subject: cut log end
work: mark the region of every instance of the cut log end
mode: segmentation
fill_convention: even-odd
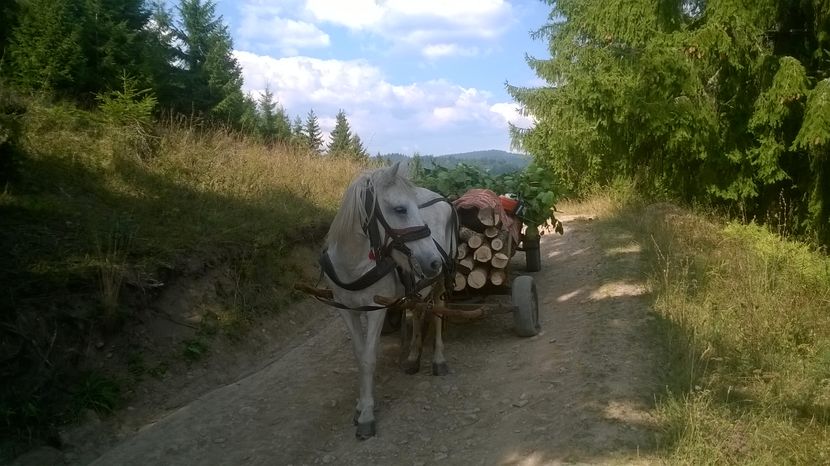
[[[483,245],[476,249],[474,253],[474,257],[475,261],[485,263],[490,261],[492,257],[492,252],[489,246]]]
[[[501,269],[505,268],[509,262],[509,258],[506,253],[498,252],[493,254],[492,258],[490,262],[494,268]]]
[[[506,282],[507,275],[505,269],[494,269],[490,271],[489,279],[491,283],[496,286],[500,286]]]
[[[479,248],[483,243],[483,236],[479,233],[474,233],[467,241],[468,246],[473,249]]]
[[[462,291],[467,285],[467,279],[464,274],[460,272],[456,272],[455,276],[454,287],[454,291]]]
[[[482,288],[487,283],[488,277],[488,272],[487,268],[482,266],[478,266],[471,271],[467,277],[467,283],[471,288],[478,289]]]

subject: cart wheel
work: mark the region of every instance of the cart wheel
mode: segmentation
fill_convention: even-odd
[[[538,237],[536,238],[525,238],[523,243],[526,261],[526,270],[529,272],[536,272],[541,270],[541,258],[540,241]]]
[[[386,313],[381,333],[384,335],[390,334],[396,331],[400,328],[401,324],[402,316],[402,311],[399,309],[393,310],[389,309]]]
[[[513,281],[512,288],[512,301],[515,308],[513,315],[515,331],[520,336],[525,337],[529,337],[537,335],[541,329],[539,320],[538,303],[538,297],[534,279],[530,276],[519,276]]]

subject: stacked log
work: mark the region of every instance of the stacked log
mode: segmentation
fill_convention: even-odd
[[[456,257],[456,270],[454,290],[461,291],[467,288],[480,289],[487,285],[500,286],[507,283],[507,273],[506,268],[515,248],[509,232],[502,227],[502,221],[492,208],[480,208],[473,215],[469,212],[461,216],[462,225],[459,232],[460,243]]]

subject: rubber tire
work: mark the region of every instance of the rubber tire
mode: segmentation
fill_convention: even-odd
[[[537,272],[541,270],[541,251],[539,237],[534,239],[524,239],[524,249],[526,261],[526,272]]]
[[[541,330],[538,307],[538,296],[537,291],[533,277],[524,275],[516,278],[512,284],[512,301],[515,308],[513,315],[514,319],[514,328],[517,334],[522,337],[531,337],[537,335]]]

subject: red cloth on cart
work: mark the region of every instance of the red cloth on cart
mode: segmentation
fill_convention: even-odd
[[[498,214],[502,224],[501,228],[508,231],[512,238],[515,244],[518,244],[522,225],[521,221],[516,217],[506,212],[502,205],[498,195],[493,190],[476,188],[469,190],[452,203],[458,209],[467,209],[474,208],[478,209],[487,208],[491,208]]]

